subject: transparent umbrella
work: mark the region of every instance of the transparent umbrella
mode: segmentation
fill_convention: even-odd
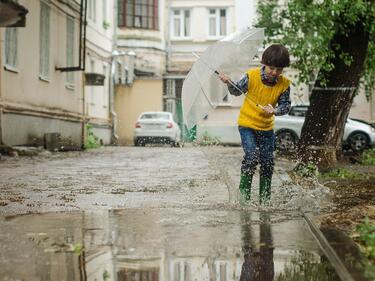
[[[189,130],[206,116],[221,103],[228,92],[225,84],[221,82],[218,76],[219,73],[224,73],[233,79],[242,76],[249,67],[251,60],[257,52],[264,39],[264,29],[259,28],[255,29],[248,29],[231,34],[210,46],[206,50],[198,59],[194,64],[183,83],[182,92],[182,105],[184,122]]]

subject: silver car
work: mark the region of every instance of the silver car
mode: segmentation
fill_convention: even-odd
[[[289,151],[295,149],[301,134],[301,130],[303,125],[308,106],[292,106],[291,110],[288,115],[280,116],[275,116],[275,127],[274,127],[276,138],[276,148],[280,150]],[[375,145],[375,128],[363,121],[358,121],[348,118],[345,127],[343,138],[343,146],[357,152],[362,151],[368,147]]]
[[[179,144],[181,140],[181,131],[178,124],[174,121],[173,116],[170,112],[156,111],[158,112],[145,112],[141,113],[135,125],[134,138],[134,146],[143,146],[147,143],[166,143],[170,144],[174,146]]]

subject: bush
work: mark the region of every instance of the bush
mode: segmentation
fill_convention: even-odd
[[[85,146],[86,149],[91,149],[100,147],[100,141],[98,137],[94,135],[94,134],[92,131],[93,126],[91,124],[87,124],[86,126],[87,132],[87,136]]]

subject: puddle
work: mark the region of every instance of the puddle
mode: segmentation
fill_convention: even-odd
[[[269,214],[265,212],[234,210],[198,210],[178,209],[129,209],[110,211],[59,213],[50,213],[39,215],[29,215],[0,218],[0,280],[29,280],[33,281],[62,280],[118,281],[139,280],[183,281],[204,280],[226,281],[233,280],[324,280],[337,280],[321,253],[305,222],[292,214]]]

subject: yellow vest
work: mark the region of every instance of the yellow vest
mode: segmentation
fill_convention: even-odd
[[[280,74],[277,84],[273,86],[266,86],[261,80],[261,72],[260,68],[248,70],[247,74],[249,79],[248,86],[248,91],[241,108],[238,120],[238,125],[241,126],[264,131],[272,130],[274,125],[274,115],[267,113],[257,106],[257,104],[264,106],[270,104],[274,107],[276,106],[279,96],[285,91],[286,91],[290,84],[290,80]]]

